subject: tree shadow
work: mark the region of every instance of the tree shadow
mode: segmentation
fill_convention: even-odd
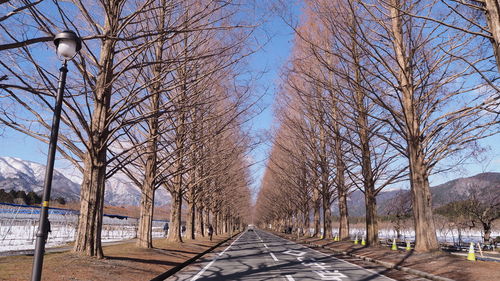
[[[137,263],[141,263],[157,265],[174,266],[181,264],[181,262],[174,262],[165,260],[153,259],[143,259],[139,258],[123,257],[111,256],[107,256],[106,259],[113,261],[129,261]]]

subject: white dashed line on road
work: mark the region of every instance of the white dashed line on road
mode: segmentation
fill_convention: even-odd
[[[234,240],[224,251],[215,256],[213,260],[209,263],[199,272],[191,279],[190,280],[190,281],[194,281],[198,279],[217,259],[218,256],[222,256],[239,238],[244,234],[242,233],[239,237]]]
[[[369,272],[381,277],[388,279],[386,280],[391,280],[395,281],[396,280],[389,277],[379,273],[375,271],[358,265],[339,258],[334,257],[332,254],[327,254],[314,249],[297,243],[287,239],[285,239],[274,234],[270,233],[267,234],[271,234],[270,235],[280,239],[289,241],[304,248],[311,250],[325,257],[327,257],[346,263]],[[300,262],[303,259],[299,259]]]
[[[265,248],[269,248],[268,247],[265,243],[263,244]]]
[[[274,254],[270,252],[271,257],[275,260],[273,261],[279,261]]]
[[[286,275],[287,280],[290,281],[295,281],[295,279],[290,275]]]
[[[215,259],[213,260],[208,264],[189,281],[194,281],[198,279],[212,264],[217,260]]]

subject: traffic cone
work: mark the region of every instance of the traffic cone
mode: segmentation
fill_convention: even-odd
[[[364,237],[363,238],[362,236],[361,245],[365,246],[363,245],[366,245],[366,241],[365,241]]]
[[[474,261],[476,260],[474,249],[474,244],[475,243],[471,242],[467,258],[467,260]]]
[[[411,251],[411,246],[409,241],[407,241],[406,244],[406,251]]]
[[[393,239],[393,241],[392,245],[391,250],[395,250],[394,251],[398,250],[396,243],[396,239]]]
[[[356,235],[355,237],[354,244],[357,245],[358,243],[358,236]]]

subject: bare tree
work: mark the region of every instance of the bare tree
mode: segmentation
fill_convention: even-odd
[[[372,99],[391,116],[387,123],[398,136],[386,140],[396,149],[409,160],[409,165],[416,235],[416,251],[427,251],[439,249],[432,220],[432,206],[429,188],[428,177],[439,162],[446,157],[459,154],[477,139],[492,134],[491,127],[496,122],[493,115],[486,112],[492,101],[486,85],[466,85],[457,81],[466,77],[474,77],[474,71],[457,57],[477,55],[477,48],[450,37],[438,44],[432,44],[446,31],[428,21],[415,19],[406,14],[430,14],[435,6],[422,5],[412,1],[381,1],[376,7],[369,3],[362,3],[363,13],[369,19],[359,28],[364,31],[359,38],[359,47],[373,59],[368,60],[370,66],[364,69],[372,72],[382,84],[371,84]],[[460,99],[470,92],[478,93],[465,102]]]

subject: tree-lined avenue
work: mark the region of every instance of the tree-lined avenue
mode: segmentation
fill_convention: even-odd
[[[189,280],[193,281],[210,280],[285,280],[289,281],[296,280],[336,280],[340,281],[353,280],[364,280],[383,281],[394,280],[371,270],[365,269],[353,264],[284,239],[265,231],[256,229],[252,231],[245,231],[240,235],[226,248],[222,252],[207,256],[181,272],[166,280]]]

